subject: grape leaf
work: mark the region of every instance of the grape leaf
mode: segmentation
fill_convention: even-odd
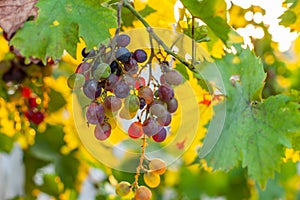
[[[34,6],[37,1],[38,0],[1,0],[0,3],[0,26],[7,34],[7,38],[10,38],[14,32],[18,29],[23,26],[23,24],[28,18],[32,16],[34,17],[37,15],[37,11],[38,9]]]
[[[133,13],[126,8],[123,8],[122,11],[122,24],[127,27],[131,27],[133,26],[133,22],[138,19],[132,14]],[[144,8],[138,12],[144,17],[145,17],[157,11],[148,5],[146,5],[145,8]]]
[[[213,31],[215,35],[221,39],[225,44],[228,39],[228,34],[230,31],[230,27],[227,23],[226,12],[226,4],[224,0],[201,0],[203,1],[195,0],[181,0],[181,1],[186,8],[190,11],[193,16],[200,19],[207,24],[208,27]]]
[[[286,26],[286,27],[290,27],[292,31],[300,31],[300,16],[299,18],[300,12],[300,2],[298,1],[297,1],[286,2],[288,3],[292,3],[292,6],[288,9],[279,17],[281,20],[280,24]]]
[[[284,153],[284,147],[291,147],[291,133],[300,132],[299,121],[300,123],[300,113],[298,110],[299,106],[291,97],[283,95],[272,96],[265,100],[261,100],[261,94],[264,83],[265,75],[261,61],[248,49],[242,51],[241,47],[236,55],[228,54],[223,58],[215,61],[218,69],[222,75],[225,88],[226,100],[213,108],[215,113],[214,118],[218,119],[221,109],[226,109],[227,113],[222,131],[218,133],[209,132],[205,138],[203,147],[200,151],[200,157],[205,157],[209,165],[216,169],[228,170],[236,166],[241,162],[243,167],[247,167],[248,174],[257,181],[262,186],[264,186],[268,178],[273,177],[275,171],[280,169],[281,158]],[[215,144],[211,143],[211,139],[216,139],[216,134],[220,134],[218,139]]]
[[[44,0],[40,0],[36,5],[39,9],[39,13],[36,20],[27,22],[24,24],[23,28],[18,31],[11,41],[11,45],[20,50],[21,54],[27,57],[33,57],[42,59],[45,62],[49,56],[56,59],[60,58],[64,49],[74,57],[76,57],[76,46],[79,41],[79,37],[83,38],[89,50],[110,37],[108,29],[116,27],[116,14],[115,10],[103,6],[96,0],[83,0],[79,1],[73,0],[54,0],[50,1]]]

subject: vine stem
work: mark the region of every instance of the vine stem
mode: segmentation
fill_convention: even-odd
[[[146,136],[144,135],[142,139],[142,147],[141,145],[142,150],[139,162],[139,164],[136,169],[135,180],[133,184],[132,185],[137,188],[138,186],[138,181],[140,174],[141,169],[144,169],[143,164],[145,157],[145,150],[147,145],[146,140]]]
[[[123,6],[130,10],[132,14],[136,16],[138,19],[138,20],[142,22],[142,23],[146,28],[149,33],[152,37],[154,39],[158,42],[159,45],[161,45],[165,52],[166,52],[171,55],[176,59],[178,60],[183,64],[189,69],[193,72],[197,73],[197,72],[193,64],[188,63],[185,59],[173,52],[159,37],[153,30],[153,29],[149,24],[141,15],[138,11],[136,11],[134,7],[132,7],[129,1],[130,0],[124,0],[123,2]]]

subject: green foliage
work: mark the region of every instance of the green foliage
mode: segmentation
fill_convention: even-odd
[[[208,27],[212,30],[214,34],[218,37],[219,37],[225,44],[228,39],[228,34],[230,31],[230,26],[227,24],[226,19],[226,5],[225,1],[221,0],[205,0],[201,1],[195,0],[182,0],[182,2],[186,8],[190,11],[193,16],[200,19],[207,24]]]
[[[203,149],[200,153],[200,157],[205,157],[210,165],[217,169],[228,170],[236,166],[240,161],[243,167],[247,167],[249,175],[257,181],[260,185],[264,186],[269,177],[273,177],[275,170],[279,170],[285,147],[291,147],[290,134],[295,132],[299,132],[299,124],[300,114],[298,110],[299,106],[294,102],[292,98],[284,95],[272,96],[265,100],[260,99],[261,93],[264,83],[265,74],[263,71],[263,67],[259,59],[248,49],[238,49],[237,55],[228,54],[222,59],[215,61],[222,76],[225,88],[226,101],[218,105],[214,108],[215,114],[214,118],[218,118],[218,109],[222,109],[226,108],[226,117],[223,129],[215,146],[207,146],[207,144],[212,145],[211,140],[215,139],[217,133],[208,134],[205,139]]]
[[[39,8],[39,14],[36,20],[27,22],[24,24],[23,28],[18,31],[11,41],[11,44],[21,52],[25,57],[30,57],[39,58],[46,62],[47,58],[51,57],[55,60],[61,57],[64,49],[74,57],[76,57],[76,46],[79,41],[79,36],[83,38],[87,45],[87,49],[91,49],[102,41],[104,41],[111,36],[110,35],[107,29],[116,27],[116,14],[114,10],[107,7],[103,7],[98,1],[94,0],[88,1],[89,0],[76,1],[56,0],[52,1],[42,0],[35,5]]]
[[[13,138],[9,137],[10,136],[5,135],[2,133],[0,133],[0,152],[4,152],[8,153],[12,150],[14,141]]]
[[[133,26],[133,22],[137,20],[137,19],[128,9],[124,8],[122,10],[122,25],[127,27],[131,27]],[[151,7],[147,5],[146,5],[144,9],[142,9],[139,13],[144,17],[145,17],[155,12],[156,10]]]
[[[63,127],[61,126],[48,124],[46,130],[42,133],[38,133],[35,140],[35,144],[31,146],[30,151],[31,155],[40,160],[53,162],[54,163],[57,175],[61,178],[61,180],[67,188],[74,188],[74,181],[76,180],[76,176],[78,172],[79,160],[75,157],[76,150],[66,155],[61,154],[60,151],[63,145],[65,145]]]
[[[50,92],[49,93],[49,98],[50,98],[48,111],[50,112],[54,112],[58,110],[63,107],[67,103],[63,96],[62,95],[62,94],[51,88]]]

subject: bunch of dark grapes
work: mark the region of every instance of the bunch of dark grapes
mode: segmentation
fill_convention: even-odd
[[[175,96],[173,87],[182,83],[182,75],[177,71],[168,66],[167,62],[161,62],[161,74],[160,81],[150,79],[147,85],[145,78],[141,76],[141,71],[145,66],[152,67],[145,64],[148,58],[147,54],[142,48],[131,52],[126,48],[130,42],[130,37],[124,33],[115,38],[116,48],[112,52],[107,53],[107,49],[102,46],[97,50],[92,50],[88,55],[83,49],[83,55],[85,58],[82,63],[78,66],[74,74],[69,77],[68,84],[71,89],[78,90],[82,90],[85,96],[92,100],[86,109],[86,119],[88,123],[95,125],[94,132],[95,137],[99,140],[105,140],[110,136],[112,127],[108,119],[118,114],[120,118],[129,120],[136,118],[137,120],[130,124],[128,131],[129,137],[136,139],[145,135],[152,138],[155,142],[162,142],[166,139],[167,133],[166,127],[170,125],[173,113],[178,109],[178,102]]]

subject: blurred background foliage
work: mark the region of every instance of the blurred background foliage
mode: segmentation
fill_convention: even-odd
[[[96,199],[100,200],[109,199],[120,199],[115,195],[114,188],[118,181],[132,179],[132,175],[111,169],[98,161],[89,154],[79,139],[74,120],[72,93],[66,83],[68,77],[82,60],[81,51],[86,45],[82,38],[78,39],[76,57],[72,56],[65,51],[61,59],[55,61],[48,59],[45,66],[40,60],[33,60],[29,61],[21,56],[16,50],[10,47],[3,30],[1,30],[0,41],[0,109],[0,199]],[[300,89],[300,44],[299,29],[300,25],[299,12],[300,2],[295,0],[279,1],[226,1],[214,0],[212,9],[217,16],[228,21],[226,22],[242,36],[237,35],[231,28],[219,30],[198,21],[194,26],[195,30],[194,39],[214,58],[221,58],[229,48],[231,43],[243,42],[254,50],[255,54],[261,58],[267,77],[263,94],[265,98],[274,95]],[[299,152],[290,148],[286,150],[281,171],[275,174],[275,178],[269,180],[265,188],[261,189],[247,174],[246,169],[239,167],[226,172],[219,171],[213,172],[203,159],[200,165],[191,164],[197,156],[197,151],[206,132],[205,124],[212,118],[212,104],[207,104],[205,98],[212,100],[206,90],[201,88],[195,76],[183,67],[177,66],[180,71],[184,74],[195,91],[201,117],[197,135],[194,141],[179,161],[168,167],[167,173],[163,176],[161,184],[158,188],[152,189],[155,199],[186,199],[300,199]],[[164,1],[154,0],[147,1],[135,1],[134,6],[153,27],[174,29],[191,36],[192,22],[191,15],[179,1],[171,0]],[[130,12],[123,7],[122,26],[124,31],[144,26]],[[229,31],[225,38],[223,30]],[[193,1],[183,1],[188,4]],[[113,33],[114,29],[109,30]]]

